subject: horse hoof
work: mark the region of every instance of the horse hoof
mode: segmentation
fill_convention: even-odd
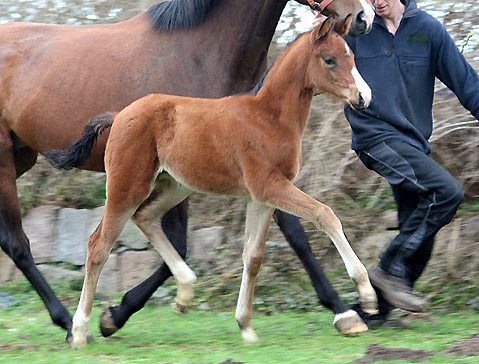
[[[254,344],[259,342],[259,338],[258,337],[252,328],[248,328],[241,331],[242,336],[245,344]]]
[[[87,340],[75,340],[73,339],[71,343],[71,348],[74,349],[81,349],[87,346]]]
[[[94,339],[92,335],[90,334],[89,333],[86,337],[86,338],[79,339],[72,336],[70,344],[72,349],[80,349],[86,347],[86,345],[91,343],[94,342]]]
[[[180,303],[175,303],[174,308],[177,314],[180,314],[178,315],[183,316],[187,311],[188,307],[184,305],[178,304]]]
[[[362,310],[368,314],[370,315],[374,315],[379,314],[377,299],[373,301],[361,301],[360,305]]]
[[[65,340],[66,343],[71,345],[73,340],[73,336],[71,332],[71,329],[67,331],[67,334]]]
[[[343,313],[336,314],[333,324],[336,329],[338,330],[339,334],[344,335],[353,335],[368,331],[367,326],[356,312],[352,310],[349,310]]]
[[[113,318],[112,311],[112,310],[116,308],[118,306],[111,306],[105,310],[102,314],[100,318],[100,331],[103,337],[108,337],[112,335],[121,328],[119,328],[116,325]]]

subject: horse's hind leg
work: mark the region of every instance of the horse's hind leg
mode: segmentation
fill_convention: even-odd
[[[242,337],[246,343],[253,343],[259,340],[251,324],[252,307],[255,279],[259,272],[263,259],[265,248],[267,234],[273,210],[273,209],[265,205],[256,202],[250,201],[247,207],[245,237],[245,242],[243,256],[243,261],[244,265],[241,285],[237,304],[235,317],[241,331]]]
[[[173,246],[163,231],[160,219],[166,212],[189,196],[193,192],[182,186],[168,176],[160,176],[157,181],[154,189],[150,196],[138,209],[135,213],[132,219],[148,238],[150,242],[159,253],[175,278],[177,285],[177,295],[175,300],[179,312],[184,312],[187,307],[191,304],[193,297],[193,285],[196,280],[196,276]]]
[[[22,228],[20,208],[16,186],[16,177],[31,167],[35,161],[33,154],[29,164],[23,164],[20,168],[16,168],[17,161],[15,157],[12,143],[10,137],[0,125],[0,244],[1,248],[11,257],[15,264],[22,272],[32,285],[39,295],[45,304],[54,323],[67,331],[67,338],[71,337],[72,318],[68,312],[58,299],[48,284],[35,265],[30,249],[30,244]]]
[[[358,314],[352,310],[339,299],[338,295],[330,283],[313,253],[306,235],[301,225],[298,217],[279,210],[275,210],[274,217],[276,222],[280,228],[288,242],[295,252],[301,261],[309,275],[320,302],[324,306],[331,310],[335,313],[334,326],[341,334],[357,333],[367,331],[367,327]]]
[[[87,341],[90,318],[96,288],[101,271],[109,255],[113,245],[122,231],[127,220],[134,214],[138,207],[150,196],[157,173],[158,165],[148,153],[153,151],[147,149],[142,152],[136,150],[128,149],[128,153],[120,153],[119,150],[124,150],[124,144],[112,144],[109,155],[107,148],[106,167],[107,176],[106,193],[106,204],[102,220],[97,228],[88,241],[84,283],[79,304],[73,319],[73,336],[72,347],[78,348],[86,345]],[[145,158],[131,158],[131,155],[141,155]],[[143,148],[143,144],[137,143],[136,147]]]
[[[142,309],[148,300],[152,295],[172,274],[165,262],[151,276],[137,286],[128,291],[123,297],[120,305],[111,306],[105,310],[101,316],[100,323],[100,329],[103,336],[106,337],[110,336],[123,327],[129,318],[135,313]],[[182,258],[186,260],[187,246],[187,237],[188,201],[187,199],[167,212],[161,220],[163,229],[167,237]]]
[[[73,319],[73,326],[72,331],[73,335],[72,348],[80,348],[86,345],[89,332],[90,315],[92,309],[94,296],[99,277],[102,269],[109,256],[112,247],[123,229],[126,222],[131,215],[133,211],[126,206],[119,208],[115,202],[107,199],[107,202],[102,220],[97,228],[90,237],[88,243],[86,264],[85,267],[85,276],[80,301]]]

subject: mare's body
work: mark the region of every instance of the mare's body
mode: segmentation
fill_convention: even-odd
[[[248,90],[256,83],[266,67],[266,55],[275,29],[287,0],[212,0],[194,1],[175,0],[159,4],[127,21],[113,25],[74,26],[13,23],[0,26],[0,156],[0,246],[12,259],[37,291],[47,307],[54,323],[67,330],[69,337],[72,324],[71,316],[59,301],[35,265],[29,247],[29,242],[22,228],[19,202],[16,189],[16,178],[30,169],[36,162],[37,154],[46,150],[66,148],[81,134],[86,121],[95,115],[112,110],[120,110],[133,101],[152,92],[189,96],[217,97]],[[114,321],[103,333],[108,334],[121,327],[131,314],[142,307],[151,293],[171,275],[164,264],[158,271],[128,297],[118,310],[111,309],[108,313]],[[184,204],[165,217],[166,233],[175,241],[182,256],[186,255],[186,205]],[[353,13],[359,33],[366,30],[361,15],[360,0],[336,0],[328,6],[328,11],[342,17],[349,13]],[[100,171],[104,170],[103,155],[108,132],[99,141],[90,158],[83,168]],[[345,308],[332,290],[324,301],[333,302],[343,312]]]

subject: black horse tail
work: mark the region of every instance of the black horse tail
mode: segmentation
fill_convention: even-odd
[[[54,150],[43,153],[48,160],[55,168],[68,170],[74,168],[79,168],[90,156],[97,139],[103,131],[111,127],[116,113],[109,112],[97,116],[89,121],[84,130],[82,137],[73,144],[69,149],[64,151],[60,150]]]

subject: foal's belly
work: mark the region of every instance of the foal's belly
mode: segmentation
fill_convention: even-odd
[[[244,197],[249,195],[248,191],[240,175],[236,173],[231,173],[231,168],[227,169],[220,168],[213,166],[206,168],[196,165],[198,166],[190,168],[186,167],[183,168],[179,167],[171,168],[165,167],[165,171],[178,182],[190,189],[194,191],[208,193],[233,196]]]

